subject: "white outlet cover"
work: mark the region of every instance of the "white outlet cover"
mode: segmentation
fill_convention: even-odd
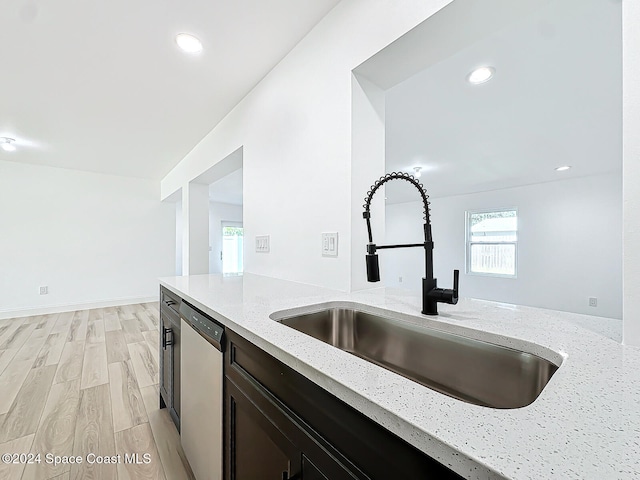
[[[324,232],[321,234],[322,242],[321,249],[322,256],[327,257],[338,257],[338,232]]]
[[[260,236],[256,236],[256,250],[254,250],[258,253],[269,253],[270,251],[270,236],[268,235],[258,235]]]

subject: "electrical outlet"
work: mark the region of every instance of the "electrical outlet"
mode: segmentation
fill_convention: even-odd
[[[597,307],[597,298],[595,297],[589,297],[589,306],[592,307]]]
[[[261,236],[256,236],[256,249],[255,251],[259,253],[269,253],[270,251],[270,236],[268,235],[259,235]]]
[[[321,234],[322,240],[322,256],[329,257],[338,257],[338,232],[326,232]]]
[[[44,295],[48,294],[48,286],[40,286],[39,289],[39,293],[40,295]]]

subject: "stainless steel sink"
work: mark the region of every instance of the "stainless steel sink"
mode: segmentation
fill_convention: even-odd
[[[478,405],[496,408],[516,408],[528,405],[535,400],[558,368],[554,363],[533,354],[445,332],[394,320],[349,308],[329,308],[320,311],[282,318],[274,318],[281,323],[333,346],[406,377],[427,387],[460,400]]]

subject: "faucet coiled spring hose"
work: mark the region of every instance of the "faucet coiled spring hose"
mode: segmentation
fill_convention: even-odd
[[[370,206],[372,198],[376,191],[385,183],[391,180],[398,179],[407,181],[416,187],[419,191],[423,201],[424,210],[424,217],[425,225],[430,225],[430,210],[428,198],[429,198],[425,188],[413,175],[403,172],[393,172],[383,176],[375,183],[367,193],[363,207],[365,210],[363,214],[367,224],[369,243],[373,243],[370,221]]]

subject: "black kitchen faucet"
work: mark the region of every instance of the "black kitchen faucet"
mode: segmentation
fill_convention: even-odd
[[[434,245],[432,239],[428,196],[424,187],[414,176],[401,172],[393,172],[382,177],[372,186],[365,199],[363,217],[367,222],[368,238],[366,261],[367,279],[370,283],[380,281],[379,262],[376,250],[395,248],[418,247],[425,247],[425,276],[422,280],[422,313],[426,315],[438,315],[437,303],[457,304],[458,298],[459,270],[454,270],[454,284],[453,289],[447,289],[437,288],[437,279],[433,277],[433,251]],[[424,207],[424,243],[392,245],[377,245],[373,243],[370,219],[370,204],[373,196],[380,187],[387,182],[397,179],[407,181],[416,187],[420,193]]]

